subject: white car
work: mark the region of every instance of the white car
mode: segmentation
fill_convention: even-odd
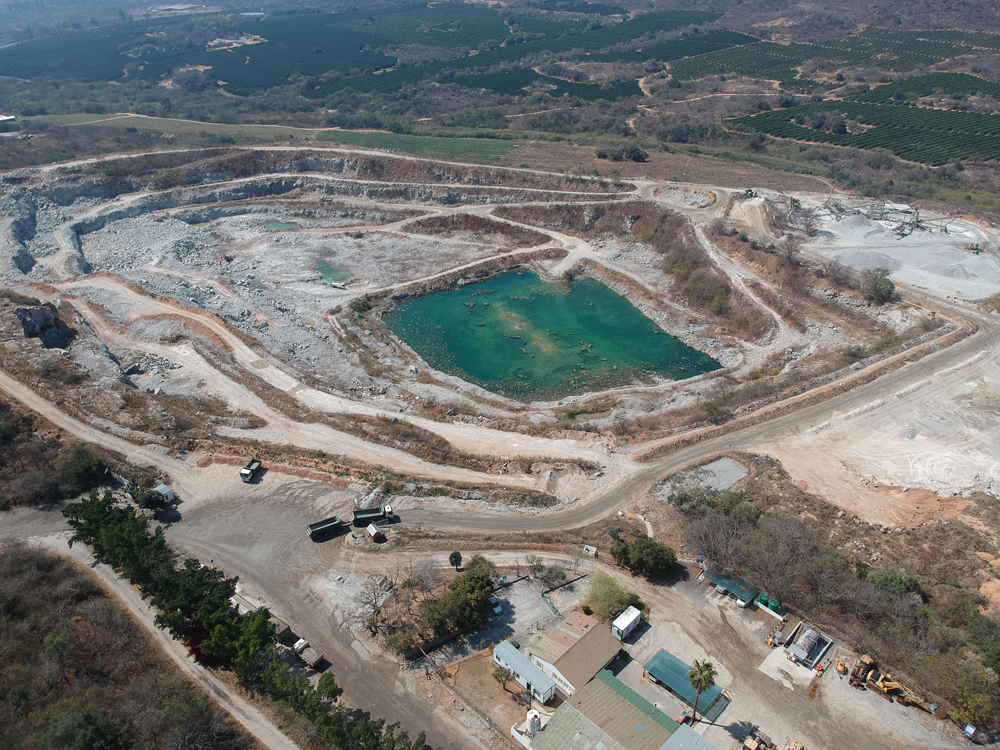
[[[495,597],[491,595],[489,599],[492,608],[495,615],[499,615],[502,614],[502,608],[499,602]]]
[[[293,651],[297,654],[301,654],[307,647],[308,649],[309,643],[305,639],[299,639],[293,646]]]

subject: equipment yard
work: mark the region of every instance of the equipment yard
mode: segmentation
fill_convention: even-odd
[[[765,641],[778,621],[766,598],[743,605],[705,582],[695,561],[710,536],[689,512],[700,503],[758,503],[756,519],[791,517],[862,579],[869,575],[929,576],[923,594],[986,615],[1000,605],[994,560],[1000,485],[1000,296],[1000,231],[976,220],[835,195],[563,174],[432,161],[371,151],[291,146],[132,154],[18,170],[0,177],[0,339],[3,398],[35,413],[60,440],[82,440],[161,473],[178,499],[164,536],[177,550],[239,578],[239,595],[267,608],[328,661],[347,702],[448,750],[511,747],[509,691],[493,683],[489,649],[505,639],[542,631],[583,604],[593,574],[603,571],[639,597],[649,618],[622,644],[631,661],[608,669],[654,706],[658,688],[639,669],[662,648],[687,664],[709,658],[730,701],[717,722],[694,727],[724,750],[757,726],[777,741],[800,740],[807,747],[952,748],[963,744],[960,726],[898,700],[924,688],[910,679],[859,692],[833,668],[841,660],[853,669],[868,636],[850,628],[865,615],[807,626],[808,608],[827,614],[835,601],[790,602],[785,635],[802,619],[799,667]],[[382,603],[404,622],[457,578],[453,549],[465,565],[479,552],[505,577],[486,625],[407,660],[386,646]],[[448,327],[467,326],[473,349],[440,348],[441,319],[421,319],[436,368],[383,320],[422,295],[470,287],[448,301]],[[651,580],[614,563],[617,534],[674,545],[679,563],[669,576]],[[57,512],[24,508],[5,516],[0,535],[62,546],[67,526]],[[595,284],[616,298],[573,299],[572,315],[547,309],[539,284],[567,304],[571,283],[577,296]],[[885,268],[897,289],[882,305],[868,298],[866,271]],[[496,288],[495,274],[532,272],[530,300]],[[490,345],[505,380],[465,374]],[[671,344],[662,360],[642,359],[641,335]],[[963,561],[946,576],[929,557]],[[382,597],[366,620],[364,597]]]

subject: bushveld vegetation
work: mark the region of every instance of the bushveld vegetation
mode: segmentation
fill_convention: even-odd
[[[0,626],[0,695],[4,696],[4,710],[0,712],[0,748],[31,750],[47,748],[144,748],[211,747],[220,750],[240,750],[257,746],[236,729],[234,722],[183,676],[129,614],[106,595],[91,574],[66,559],[20,544],[8,544],[0,549],[0,596],[5,604]]]
[[[32,417],[0,400],[0,511],[15,506],[44,504],[76,496],[91,489],[104,480],[106,466],[90,448],[79,443],[64,447],[60,447],[40,434]]]

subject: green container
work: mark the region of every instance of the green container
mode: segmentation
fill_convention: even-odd
[[[761,592],[758,596],[758,602],[763,605],[767,605],[769,600],[769,596],[765,593]]]
[[[779,599],[770,599],[767,607],[773,611],[777,611],[780,607]]]

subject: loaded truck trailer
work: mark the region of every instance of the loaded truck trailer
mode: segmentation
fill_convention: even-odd
[[[240,471],[240,478],[245,483],[250,483],[255,475],[261,467],[261,462],[256,459],[251,459]]]
[[[352,522],[355,527],[365,527],[372,523],[376,523],[381,520],[388,520],[393,518],[392,506],[387,505],[376,508],[365,510],[355,510],[352,514]]]
[[[319,540],[336,533],[342,522],[339,514],[321,521],[310,525],[307,528],[308,535],[314,540]]]

